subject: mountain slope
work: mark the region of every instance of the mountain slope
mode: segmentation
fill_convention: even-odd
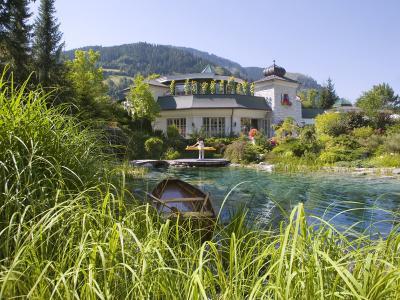
[[[238,63],[222,57],[192,48],[171,46],[172,45],[158,45],[141,42],[137,43],[106,47],[98,46],[88,46],[79,49],[85,50],[92,49],[100,52],[101,57],[99,63],[104,69],[106,75],[134,76],[139,73],[146,75],[156,73],[161,75],[183,73],[191,73],[200,72],[205,66],[209,64],[215,67],[220,74],[230,75],[234,75],[250,81],[254,81],[263,77],[263,68],[257,67],[243,67]],[[287,76],[292,79],[298,80],[301,84],[301,89],[307,89],[311,88],[320,89],[321,87],[316,80],[309,76],[299,73],[292,73],[288,72]],[[74,50],[65,51],[65,55],[68,59],[72,59],[74,55]]]

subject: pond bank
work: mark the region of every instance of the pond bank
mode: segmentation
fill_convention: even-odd
[[[311,167],[304,165],[296,166],[296,171],[303,172],[314,172],[318,171],[320,172],[335,173],[339,173],[355,175],[367,175],[391,177],[395,177],[400,178],[400,168],[389,167],[383,168],[363,168],[347,167],[327,166],[323,166],[319,168]],[[275,164],[271,164],[267,162],[261,162],[257,164],[229,164],[233,167],[238,167],[254,169],[270,172],[281,170],[284,171],[290,171],[290,166],[279,166],[279,169]]]

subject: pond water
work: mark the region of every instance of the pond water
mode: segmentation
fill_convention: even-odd
[[[247,208],[249,220],[259,222],[266,225],[276,225],[284,216],[283,210],[288,214],[297,203],[303,202],[306,210],[310,215],[320,217],[333,223],[337,229],[343,230],[351,228],[351,231],[385,235],[400,221],[400,180],[395,178],[364,177],[340,174],[317,173],[311,174],[293,174],[271,173],[258,170],[243,168],[226,167],[224,168],[186,168],[178,169],[172,168],[161,170],[151,170],[145,177],[144,181],[146,189],[150,191],[159,181],[168,177],[177,177],[200,188],[204,191],[210,192],[216,211],[220,209],[224,199],[231,190],[236,186],[227,199],[221,211],[222,220],[228,220],[234,211],[242,207]],[[310,222],[315,222],[316,218],[309,218]],[[143,181],[139,184],[143,187]]]

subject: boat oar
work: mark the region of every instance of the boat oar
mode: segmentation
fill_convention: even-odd
[[[137,189],[133,191],[137,193],[141,192],[145,194],[147,196],[153,199],[153,201],[155,201],[171,210],[172,212],[176,213],[180,213],[178,209],[176,207],[172,207],[168,205],[164,202],[153,195],[152,194],[140,189]]]

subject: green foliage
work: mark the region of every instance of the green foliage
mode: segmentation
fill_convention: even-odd
[[[400,153],[400,133],[396,133],[386,137],[384,141],[384,146],[383,144],[384,150],[388,153]]]
[[[250,95],[254,96],[255,90],[255,85],[253,81],[250,86]]]
[[[175,89],[176,83],[175,85],[175,80],[172,80],[169,87],[170,91],[171,96],[172,95],[175,95]]]
[[[362,127],[369,126],[371,122],[370,122],[369,118],[365,116],[366,115],[362,112],[348,112],[341,115],[344,117],[344,121],[347,127],[347,130],[350,131],[356,128]]]
[[[366,149],[366,153],[371,154],[378,152],[382,152],[383,150],[382,146],[384,141],[384,137],[382,135],[374,134],[368,137],[358,139],[358,143]]]
[[[230,71],[223,67],[218,67],[219,64],[211,61],[212,57],[201,57],[192,53],[186,49],[164,45],[157,45],[144,42],[105,47],[99,46],[93,47],[85,47],[81,50],[88,50],[88,48],[92,48],[96,51],[100,51],[102,59],[99,63],[104,69],[119,69],[121,75],[133,77],[140,73],[145,77],[153,73],[165,75],[175,73],[180,74],[195,73],[199,72],[208,64],[215,68],[217,72],[221,72],[224,75],[230,75]],[[73,51],[66,51],[65,56],[69,58],[73,57]]]
[[[369,127],[364,127],[354,128],[352,132],[352,135],[357,138],[366,139],[373,135],[374,133],[374,132],[373,128],[368,126]]]
[[[319,91],[315,89],[306,89],[308,90],[303,90],[298,93],[298,95],[300,98],[302,103],[302,107],[305,108],[315,108],[319,107]]]
[[[337,96],[335,91],[333,82],[332,82],[331,78],[328,78],[327,85],[323,87],[320,93],[319,105],[321,108],[328,109],[332,107],[334,103],[338,100],[338,96]]]
[[[8,65],[13,72],[15,83],[23,83],[28,76],[30,71],[31,58],[30,55],[30,38],[32,26],[29,23],[30,14],[27,0],[18,0],[14,1],[6,1],[0,2],[0,65],[1,69]]]
[[[201,94],[207,94],[211,93],[209,91],[209,86],[208,81],[207,83],[206,81],[202,83],[201,86]]]
[[[224,92],[225,88],[225,82],[224,80],[220,80],[219,85],[219,94],[224,94],[225,90]]]
[[[339,136],[330,138],[325,144],[325,150],[321,152],[319,159],[325,163],[333,163],[339,161],[351,161],[356,160],[362,158],[364,154],[364,150],[358,146],[360,146],[357,140],[353,137],[349,135],[341,135]]]
[[[274,148],[273,148],[272,152],[276,154],[288,157],[294,156],[301,157],[308,149],[307,144],[303,143],[298,139],[289,139],[291,140],[286,140],[285,142],[280,144]]]
[[[192,94],[197,94],[198,92],[198,85],[196,81],[192,80],[191,83],[191,90]]]
[[[139,119],[147,119],[151,121],[155,119],[158,114],[160,109],[153,96],[150,90],[149,86],[144,80],[143,76],[137,75],[134,80],[134,86],[132,86],[127,99],[131,103],[132,113],[133,117]]]
[[[245,164],[258,161],[260,157],[260,154],[263,154],[263,150],[261,147],[251,144],[248,140],[238,139],[227,146],[224,153],[224,157],[233,163],[238,163]]]
[[[327,113],[319,115],[315,118],[315,127],[317,135],[319,135],[338,136],[347,132],[347,125],[343,114],[337,113],[331,112],[333,113]]]
[[[399,108],[400,104],[400,99],[398,95],[395,95],[393,90],[387,83],[381,83],[383,84],[376,85],[370,90],[362,94],[357,100],[356,105],[361,108],[370,116],[375,116],[380,110],[384,109],[388,109]]]
[[[231,78],[230,76],[227,82],[226,93],[229,94],[234,94],[235,92],[235,79],[232,75]]]
[[[168,160],[174,160],[180,158],[180,153],[176,150],[174,148],[170,147],[171,148],[168,148],[166,152],[163,155],[163,159]]]
[[[34,39],[32,49],[34,61],[38,79],[41,84],[46,87],[55,82],[60,81],[60,74],[59,74],[61,62],[61,54],[64,44],[62,41],[62,34],[59,29],[60,24],[58,22],[55,16],[55,0],[40,0],[39,14],[35,21],[34,28]]]
[[[175,125],[171,125],[167,127],[167,137],[165,141],[166,145],[167,145],[172,148],[176,149],[179,151],[183,151],[186,145],[186,143],[184,137],[182,137],[178,129]]]
[[[164,146],[163,142],[160,138],[154,137],[150,137],[152,138],[147,139],[144,144],[144,147],[149,157],[150,158],[155,159],[159,159],[161,156],[163,150],[163,146]]]
[[[210,94],[216,94],[216,83],[213,79],[210,83]]]
[[[282,299],[326,297],[357,299],[398,299],[400,294],[398,287],[400,262],[397,253],[399,242],[398,227],[394,228],[387,238],[371,240],[370,233],[348,236],[326,223],[306,215],[303,204],[299,204],[275,230],[261,228],[245,222],[246,213],[235,215],[229,225],[211,224],[206,242],[193,222],[161,219],[150,205],[140,205],[131,193],[132,187],[125,184],[125,179],[136,171],[126,166],[104,171],[105,159],[98,144],[99,138],[72,118],[64,115],[61,108],[49,108],[45,93],[37,90],[13,89],[9,85],[0,80],[0,179],[1,208],[0,213],[0,256],[1,264],[0,285],[0,298],[65,299],[128,298],[171,299],[178,298],[201,299],[205,298],[248,299],[278,298]],[[245,143],[244,160],[254,159],[256,147]],[[387,162],[400,161],[400,157],[392,156]]]
[[[238,83],[236,86],[236,94],[243,94],[243,88],[241,83]]]
[[[96,102],[105,102],[106,100],[105,94],[107,89],[103,83],[103,74],[102,69],[97,67],[96,65],[99,59],[99,53],[92,50],[87,51],[76,50],[74,60],[66,62],[67,70],[67,77],[73,88],[76,100],[76,104],[87,111],[91,111]]]
[[[215,148],[217,153],[219,154],[223,154],[225,151],[227,146],[237,139],[234,137],[210,137],[205,139],[205,144]]]
[[[400,154],[385,154],[381,155],[371,158],[369,162],[372,166],[377,167],[400,167]]]
[[[185,95],[189,95],[191,92],[191,87],[189,79],[186,79],[184,85],[184,89]]]
[[[73,118],[66,115],[63,106],[48,108],[48,98],[52,95],[39,90],[30,90],[26,89],[27,81],[19,89],[13,88],[14,83],[4,81],[4,73],[0,80],[0,177],[2,178],[0,186],[0,194],[2,198],[2,208],[0,212],[0,233],[5,226],[4,220],[9,220],[15,212],[22,211],[31,204],[35,206],[26,211],[26,220],[36,213],[42,213],[57,203],[57,195],[60,190],[65,190],[69,193],[77,192],[86,188],[89,184],[97,181],[105,161],[102,152],[101,138],[79,123]]]
[[[298,134],[299,128],[295,121],[292,117],[288,117],[280,124],[278,124],[274,126],[275,134],[275,139],[278,143],[282,143],[290,139],[291,139]]]
[[[244,95],[248,95],[249,93],[249,83],[247,81],[243,81],[242,85],[241,83],[242,88],[242,92],[240,92]]]
[[[168,139],[174,139],[172,140],[176,139],[181,138],[181,136],[177,127],[175,126],[177,125],[169,125],[167,128],[167,135]]]

